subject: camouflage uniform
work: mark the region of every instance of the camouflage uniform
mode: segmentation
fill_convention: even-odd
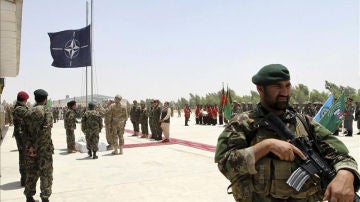
[[[111,129],[110,123],[111,121],[111,114],[109,109],[110,108],[106,109],[104,117],[105,129],[107,143],[109,144],[108,148],[112,147],[114,145],[111,131],[110,129]]]
[[[76,128],[76,115],[75,110],[69,109],[65,112],[64,121],[64,126],[66,130],[66,136],[67,148],[68,152],[76,151],[75,150],[75,136],[74,131]]]
[[[144,138],[148,137],[148,111],[145,107],[141,107],[139,120],[140,120],[142,136],[142,138]]]
[[[110,119],[110,124],[112,135],[114,147],[115,148],[114,153],[118,153],[116,148],[120,146],[120,150],[122,150],[124,143],[124,136],[123,138],[126,122],[128,118],[128,115],[126,106],[122,106],[121,103],[114,103],[109,106]]]
[[[259,103],[256,108],[252,111],[245,112],[234,117],[226,128],[219,137],[215,157],[215,161],[223,175],[232,182],[232,192],[236,201],[245,201],[249,202],[253,201],[272,202],[270,201],[309,202],[322,201],[323,193],[320,186],[319,180],[315,178],[307,181],[299,192],[297,192],[285,183],[294,170],[298,168],[297,159],[294,161],[283,161],[270,155],[263,157],[254,164],[249,158],[251,146],[269,138],[285,140],[274,133],[263,120],[265,115]],[[355,188],[358,188],[359,182],[359,174],[357,171],[357,164],[353,158],[349,156],[346,146],[335,137],[329,131],[313,120],[310,117],[298,114],[306,119],[311,133],[315,135],[318,140],[318,145],[321,149],[323,157],[337,170],[344,168],[352,171],[355,175]],[[296,112],[288,108],[282,118],[296,136],[307,136],[308,134],[304,126],[296,115]]]
[[[96,158],[96,152],[98,151],[99,133],[101,132],[103,125],[101,116],[97,111],[93,110],[87,110],[83,116],[81,120],[81,128],[85,135],[86,136],[87,148],[89,150],[89,154],[91,157],[91,150],[93,153],[93,157]]]
[[[154,135],[155,132],[154,127],[154,121],[153,116],[154,108],[152,105],[148,110],[149,123],[150,131],[152,135],[151,134],[151,139],[154,139],[155,136]]]
[[[26,175],[25,158],[25,148],[24,141],[23,141],[25,133],[24,132],[25,128],[24,121],[24,117],[27,111],[28,111],[28,107],[21,102],[17,101],[17,102],[14,109],[13,116],[14,129],[13,136],[16,140],[17,146],[19,153],[19,170],[21,177],[21,185],[24,186],[25,184]]]
[[[140,109],[138,106],[134,105],[130,110],[130,119],[133,125],[134,135],[132,136],[138,136],[139,129]]]
[[[52,156],[54,149],[51,137],[51,129],[53,125],[53,121],[52,112],[44,105],[36,104],[34,107],[30,108],[26,114],[24,119],[25,123],[25,133],[26,135],[24,139],[27,150],[32,147],[36,156],[32,157],[29,155],[26,156],[26,168],[27,172],[26,179],[26,183],[24,193],[28,198],[36,194],[36,183],[40,176],[40,186],[41,192],[40,197],[43,199],[48,199],[52,192],[53,170],[53,160]]]
[[[162,130],[160,126],[160,122],[158,121],[160,121],[161,109],[159,106],[155,106],[153,110],[153,117],[152,115],[153,123],[153,129],[154,131],[152,132],[153,136],[153,139],[158,140],[162,140],[161,135],[162,137]]]

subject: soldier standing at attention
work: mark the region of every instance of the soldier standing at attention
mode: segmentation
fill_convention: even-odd
[[[159,100],[154,100],[154,103],[153,116],[154,132],[153,131],[154,139],[157,140],[162,140],[162,130],[160,126],[160,119],[161,109],[159,105]]]
[[[145,105],[145,102],[141,102],[140,115],[141,132],[142,134],[141,138],[147,138],[148,136],[148,111]]]
[[[122,154],[123,154],[124,138],[123,136],[127,119],[128,119],[127,106],[122,106],[121,101],[122,97],[120,95],[116,95],[114,101],[114,103],[110,105],[109,109],[110,117],[110,129],[112,133],[112,137],[113,139],[112,143],[114,144],[114,151],[111,153],[115,155]]]
[[[33,202],[35,201],[33,197],[36,192],[36,185],[39,178],[40,178],[40,189],[41,191],[40,196],[43,202],[48,202],[52,192],[53,170],[53,159],[52,157],[54,149],[51,137],[51,131],[53,124],[52,112],[44,105],[46,105],[48,93],[42,89],[34,90],[34,94],[36,103],[33,107],[29,109],[24,118],[25,126],[25,133],[26,135],[24,139],[27,150],[26,163],[26,178],[24,194],[25,194],[27,202]]]
[[[113,149],[112,136],[110,128],[111,128],[110,126],[111,118],[111,114],[109,110],[109,106],[113,103],[113,100],[109,100],[107,104],[107,107],[105,111],[104,119],[105,125],[106,139],[108,144],[107,149],[107,150],[111,150]]]
[[[26,105],[29,96],[26,92],[22,91],[20,91],[17,95],[17,101],[14,107],[13,117],[13,121],[14,127],[13,137],[15,137],[16,142],[19,154],[19,171],[21,176],[20,180],[21,186],[25,186],[26,175],[25,160],[25,153],[24,136],[26,135],[24,129],[25,131],[24,119],[25,115],[28,110],[28,108]]]
[[[150,108],[148,110],[149,120],[149,124],[151,135],[150,139],[154,140],[155,138],[154,120],[153,116],[154,108],[155,105],[153,99],[150,103]]]
[[[66,130],[66,135],[67,149],[68,153],[76,153],[75,144],[75,136],[74,131],[76,128],[76,121],[77,123],[76,116],[76,107],[77,109],[76,101],[72,100],[74,101],[69,101],[67,104],[68,109],[65,114],[64,119],[64,126]]]
[[[133,125],[134,134],[131,136],[138,136],[139,130],[139,123],[140,113],[140,109],[136,100],[134,100],[133,103],[133,105],[130,110],[130,119]]]
[[[255,85],[260,96],[260,101],[254,109],[237,115],[231,120],[219,137],[215,155],[215,161],[223,175],[231,181],[231,188],[235,201],[250,202],[254,201],[269,202],[279,201],[286,202],[346,201],[353,201],[355,192],[359,188],[360,178],[356,162],[344,144],[334,136],[331,132],[315,121],[309,116],[297,113],[288,104],[291,94],[290,73],[285,66],[278,64],[272,64],[264,67],[252,77],[252,81]],[[292,131],[296,137],[316,143],[319,149],[319,154],[334,170],[334,176],[327,186],[322,187],[320,181],[324,176],[320,175],[316,177],[311,176],[298,192],[286,183],[293,171],[299,168],[299,163],[307,158],[301,150],[289,142],[289,140],[276,132],[275,127],[267,118],[270,112],[283,121],[286,128]]]
[[[347,132],[348,133],[344,136],[352,136],[353,134],[353,124],[355,108],[352,104],[353,99],[351,98],[347,98],[345,111],[344,112],[344,117],[345,115],[344,122],[344,127]]]
[[[98,150],[99,137],[99,133],[101,132],[103,125],[102,119],[100,114],[95,109],[95,104],[91,101],[88,105],[88,110],[84,114],[81,120],[81,129],[85,135],[86,137],[86,141],[88,152],[89,157],[93,157],[93,159],[97,159],[99,157],[95,154]]]

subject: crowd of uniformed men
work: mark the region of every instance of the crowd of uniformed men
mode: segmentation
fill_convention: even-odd
[[[94,159],[99,157],[95,154],[98,150],[99,135],[103,127],[103,118],[104,120],[106,138],[108,145],[106,150],[113,150],[112,154],[116,155],[123,154],[125,125],[129,116],[133,127],[133,137],[147,138],[156,141],[169,142],[169,135],[170,118],[173,114],[173,108],[169,107],[169,102],[165,102],[161,108],[159,100],[152,100],[149,107],[142,100],[139,107],[137,100],[134,100],[132,106],[121,103],[122,97],[117,94],[113,100],[109,100],[105,104],[89,102],[87,108],[76,105],[76,101],[71,101],[67,103],[67,108],[55,107],[51,109],[46,106],[47,98],[48,94],[45,90],[39,89],[34,92],[36,104],[32,107],[28,107],[27,102],[29,96],[26,92],[20,91],[17,96],[17,101],[14,107],[11,105],[5,105],[6,124],[15,126],[13,136],[15,137],[19,153],[19,170],[21,177],[20,181],[22,186],[25,186],[24,194],[26,195],[28,201],[34,201],[33,196],[36,190],[36,182],[40,177],[41,183],[41,192],[40,196],[43,201],[47,201],[51,194],[52,178],[52,162],[53,146],[51,138],[51,130],[53,123],[60,119],[64,119],[64,127],[66,131],[66,135],[67,149],[68,153],[75,153],[75,132],[77,119],[81,117],[81,130],[85,135],[88,155]],[[195,124],[204,125],[222,125],[229,122],[224,118],[222,106],[206,104],[208,105],[197,105],[193,111],[195,112]],[[352,123],[354,119],[357,121],[357,127],[360,131],[360,102],[356,102],[355,107],[352,103],[352,99],[348,98],[346,105],[344,127],[346,136],[353,136]],[[302,107],[295,102],[292,107],[299,112],[313,117],[320,108],[322,104],[306,102]],[[234,116],[239,113],[253,109],[253,103],[240,103],[233,100],[231,116]],[[185,121],[185,126],[189,126],[190,116],[192,111],[187,104],[183,110]],[[178,116],[181,116],[181,109],[178,107]],[[165,139],[161,138],[164,133]],[[150,126],[150,134],[148,129]]]

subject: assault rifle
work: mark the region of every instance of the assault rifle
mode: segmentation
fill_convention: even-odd
[[[295,170],[287,180],[287,184],[293,188],[298,192],[310,177],[320,178],[321,184],[321,189],[326,189],[327,186],[336,175],[335,169],[326,162],[324,158],[320,156],[318,149],[316,147],[314,142],[307,137],[296,137],[293,133],[283,122],[278,116],[271,112],[265,116],[265,122],[268,122],[268,126],[276,132],[279,136],[290,140],[290,143],[299,148],[306,157],[306,160],[301,161],[299,168]],[[360,196],[355,193],[354,202],[360,202]]]

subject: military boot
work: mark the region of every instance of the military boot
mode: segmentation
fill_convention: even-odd
[[[123,147],[120,147],[120,151],[119,154],[122,155],[123,153]]]
[[[90,150],[88,150],[88,153],[89,157],[92,157],[92,151]]]
[[[32,197],[34,196],[27,196],[26,198],[26,202],[35,202],[34,198]]]
[[[98,155],[97,157],[95,150],[93,153],[93,159],[98,159]]]

